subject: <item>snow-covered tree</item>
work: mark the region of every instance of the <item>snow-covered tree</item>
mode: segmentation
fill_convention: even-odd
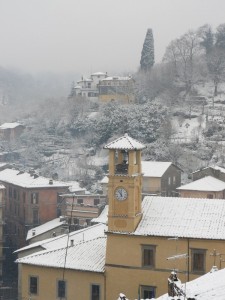
[[[155,61],[154,56],[154,41],[152,29],[148,29],[146,35],[144,42],[142,51],[141,55],[140,66],[141,70],[145,71],[149,71],[152,67],[153,66]]]
[[[225,22],[224,24],[220,24],[217,28],[215,35],[216,37],[216,43],[215,43],[217,47],[219,47],[221,49],[225,50]]]
[[[214,34],[210,25],[206,24],[205,25],[199,28],[198,33],[201,40],[200,43],[201,46],[205,49],[206,55],[211,54],[209,53],[213,50],[214,44]]]

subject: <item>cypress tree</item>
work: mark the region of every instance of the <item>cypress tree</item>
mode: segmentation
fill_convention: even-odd
[[[140,66],[141,70],[145,71],[149,71],[152,67],[154,64],[154,41],[152,29],[148,29],[146,35],[144,42],[142,51],[141,55]]]

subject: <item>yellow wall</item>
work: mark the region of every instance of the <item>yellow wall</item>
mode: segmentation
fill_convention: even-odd
[[[63,273],[62,269],[52,268],[46,268],[27,265],[23,264],[22,267],[22,296],[19,292],[19,299],[29,299],[29,276],[39,276],[39,292],[37,296],[33,295],[30,299],[41,300],[53,300],[60,299],[56,297],[57,284],[56,286],[57,280],[62,280]],[[67,299],[91,299],[90,296],[91,284],[95,284],[100,285],[101,295],[101,300],[105,299],[104,298],[104,276],[102,273],[82,272],[70,270],[66,270],[65,275],[65,279],[67,287]]]
[[[106,299],[109,300],[117,299],[119,293],[123,291],[129,299],[136,299],[138,296],[138,291],[139,285],[156,286],[156,295],[157,297],[167,292],[167,279],[170,273],[174,268],[178,269],[178,276],[183,282],[187,280],[188,259],[182,259],[174,261],[166,259],[169,257],[178,254],[188,253],[188,247],[189,249],[189,276],[190,280],[194,279],[203,273],[191,273],[191,248],[202,249],[206,249],[206,273],[212,268],[214,262],[213,258],[210,254],[214,248],[220,253],[225,253],[225,246],[223,241],[199,240],[188,239],[169,240],[165,237],[141,237],[129,235],[122,235],[109,233],[107,240],[106,273],[107,282],[106,291]],[[156,249],[155,268],[153,269],[142,267],[142,245],[156,245]],[[219,257],[216,262],[219,267]]]

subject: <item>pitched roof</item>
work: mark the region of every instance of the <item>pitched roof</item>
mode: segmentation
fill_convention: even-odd
[[[60,218],[56,218],[43,224],[32,229],[28,230],[26,241],[27,239],[27,241],[42,234],[46,233],[51,230],[55,229],[62,226],[64,223],[65,225],[65,221],[64,221]],[[34,235],[32,234],[35,233]]]
[[[210,272],[196,279],[186,283],[181,286],[181,287],[186,293],[186,298],[190,299],[203,300],[224,300],[225,298],[225,269],[221,269],[223,270],[219,270],[211,272]],[[178,297],[170,297],[166,294],[156,299],[161,300],[178,299]]]
[[[144,235],[157,236],[174,237],[174,236],[181,237],[191,238],[212,239],[225,239],[225,201],[221,199],[201,199],[191,198],[146,196],[143,201],[142,204],[143,217],[134,233],[136,235]]]
[[[11,123],[5,123],[0,126],[0,129],[11,129],[15,128],[19,126],[24,126],[22,124],[15,122]]]
[[[104,146],[104,149],[127,150],[141,150],[147,147],[138,141],[134,139],[127,134],[125,134],[125,135],[111,142]]]
[[[103,273],[105,268],[106,242],[106,237],[100,237],[92,240],[87,241],[78,243],[73,246],[52,250],[47,250],[41,251],[35,254],[29,255],[19,259],[15,262],[25,264],[57,268],[63,268],[77,270],[85,271],[98,272]],[[64,261],[66,256],[66,262]]]
[[[167,162],[149,161],[142,161],[142,168],[143,176],[146,177],[162,177],[162,176],[166,171],[172,164],[172,162]]]
[[[179,190],[185,190],[202,191],[213,191],[211,192],[221,191],[225,190],[225,182],[211,176],[207,176],[197,180],[196,180],[180,187],[176,189]]]
[[[93,239],[93,237],[97,238],[98,237],[104,237],[105,235],[105,231],[107,230],[107,226],[104,224],[97,224],[86,228],[71,232],[68,234],[58,235],[57,237],[41,240],[19,249],[14,252],[17,253],[25,251],[29,249],[34,249],[38,247],[39,248],[46,249],[53,249],[64,248],[68,243],[70,246],[72,239],[74,243],[74,244],[79,243],[82,241],[87,241]]]
[[[108,222],[108,205],[106,205],[101,213],[98,217],[92,219],[91,222],[94,223],[100,223],[107,224]]]
[[[26,188],[42,188],[49,187],[47,188],[60,187],[68,187],[72,184],[69,184],[65,182],[57,181],[53,180],[50,185],[50,179],[48,178],[37,176],[37,177],[25,172],[21,172],[17,170],[13,169],[5,169],[1,171],[0,172],[0,181],[12,184]]]

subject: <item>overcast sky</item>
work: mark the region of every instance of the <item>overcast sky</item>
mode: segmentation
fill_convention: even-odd
[[[141,52],[147,28],[152,28],[155,42],[155,54],[157,62],[161,60],[166,47],[171,40],[178,37],[190,29],[195,29],[207,22],[215,28],[220,24],[225,22],[225,0],[0,0],[0,66],[20,69],[27,72],[49,71],[54,72],[75,72],[88,75],[92,72],[103,71],[110,73],[135,72],[139,66]]]

